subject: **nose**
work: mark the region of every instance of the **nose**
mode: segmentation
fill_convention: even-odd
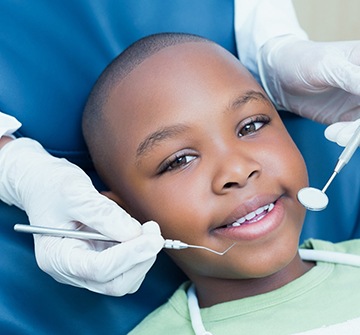
[[[217,194],[226,194],[231,190],[245,187],[249,182],[259,177],[261,173],[261,164],[256,158],[255,151],[245,147],[243,148],[234,148],[223,153],[217,156],[215,171],[212,184],[213,191]]]

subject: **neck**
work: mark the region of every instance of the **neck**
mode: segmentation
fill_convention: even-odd
[[[303,262],[298,254],[289,265],[277,272],[266,277],[260,278],[242,279],[238,279],[204,278],[191,278],[195,285],[200,308],[209,307],[224,302],[235,300],[258,295],[273,291],[289,283],[303,275],[312,268],[315,264],[311,262]]]

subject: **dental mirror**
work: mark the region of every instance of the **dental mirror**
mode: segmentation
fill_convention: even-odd
[[[298,199],[300,202],[306,209],[314,211],[320,211],[326,208],[328,204],[329,201],[327,196],[324,192],[319,189],[311,187],[307,187],[300,190],[297,195]]]
[[[307,187],[302,189],[298,192],[297,197],[299,201],[306,209],[314,211],[319,211],[324,210],[327,206],[329,201],[327,196],[325,193],[327,189],[336,176],[349,161],[360,144],[360,125],[359,125],[350,139],[344,150],[342,152],[334,169],[333,173],[326,184],[322,190],[311,187]]]

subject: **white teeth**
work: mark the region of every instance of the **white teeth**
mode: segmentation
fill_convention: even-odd
[[[260,207],[254,211],[249,213],[243,217],[240,218],[235,222],[231,224],[227,225],[227,227],[237,227],[239,226],[246,221],[249,220],[253,219],[256,216],[262,213],[267,211],[269,213],[274,208],[274,204],[272,203],[269,204],[262,207]]]
[[[274,208],[274,204],[272,202],[269,206],[268,212],[269,212]]]
[[[256,215],[256,213],[255,212],[251,212],[244,217],[246,218],[244,219],[249,220],[255,217]]]

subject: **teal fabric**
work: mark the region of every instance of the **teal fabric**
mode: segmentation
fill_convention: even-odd
[[[34,1],[4,0],[0,2],[0,110],[18,118],[24,125],[15,135],[37,139],[52,155],[66,158],[80,166],[89,173],[99,190],[104,188],[94,172],[81,133],[80,124],[82,109],[87,96],[98,75],[113,58],[131,43],[144,36],[156,32],[175,31],[199,34],[214,40],[236,55],[233,25],[233,0],[136,0],[75,0],[38,0]],[[34,257],[32,237],[13,232],[13,224],[18,223],[27,223],[26,215],[18,209],[0,203],[0,243],[2,252],[0,258],[0,332],[6,334],[104,334],[111,333],[124,334],[152,310],[162,304],[184,278],[178,269],[162,254],[138,293],[121,298],[106,297],[88,291],[59,284],[38,269]],[[359,217],[358,210],[359,190],[352,185],[359,185],[359,171],[349,165],[329,189],[330,201],[333,207],[320,214],[310,215],[305,230],[305,235],[339,240],[358,235]],[[330,168],[335,161],[338,150],[335,145],[331,145],[322,138],[323,125],[285,114],[284,119],[304,154],[309,158],[312,182],[316,186],[322,186],[330,174]],[[352,200],[346,205],[336,202],[337,197]],[[360,158],[358,154],[353,160],[353,166],[359,166]],[[319,215],[323,226],[312,224]],[[345,224],[337,224],[339,217]]]

